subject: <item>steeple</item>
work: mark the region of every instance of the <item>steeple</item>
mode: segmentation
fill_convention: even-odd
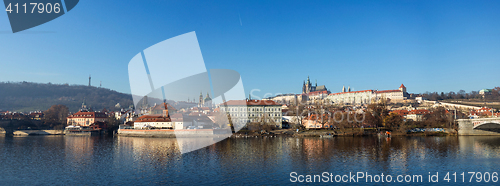
[[[163,103],[164,105],[163,113],[163,117],[169,117],[168,104],[167,103]]]
[[[346,91],[351,92],[350,86],[348,86],[348,90]]]
[[[199,102],[201,104],[203,104],[203,98],[202,91],[200,91]]]
[[[344,85],[342,89],[342,92],[346,92],[345,85]]]
[[[87,108],[85,101],[85,96],[84,99],[82,103],[81,110],[86,110]]]

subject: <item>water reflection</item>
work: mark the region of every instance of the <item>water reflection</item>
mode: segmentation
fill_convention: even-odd
[[[330,139],[277,137],[273,138],[248,138],[228,139],[193,152],[181,154],[182,147],[193,143],[190,139],[122,137],[107,138],[103,137],[37,136],[16,137],[8,136],[0,136],[0,159],[5,160],[0,167],[0,177],[7,184],[109,184],[113,185],[124,184],[229,184],[233,185],[248,184],[284,184],[289,182],[289,174],[294,171],[303,174],[320,174],[325,171],[340,174],[361,171],[376,174],[427,174],[428,172],[465,171],[496,171],[500,164],[498,160],[500,153],[500,137],[403,137],[383,138],[339,137]],[[32,179],[22,179],[26,175],[31,175]]]

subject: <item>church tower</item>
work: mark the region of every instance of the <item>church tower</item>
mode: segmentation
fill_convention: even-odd
[[[351,92],[350,86],[348,86],[348,88],[347,92]]]
[[[163,117],[169,117],[168,104],[166,103],[164,103]]]
[[[85,97],[82,103],[81,110],[84,111],[82,110],[87,110],[87,107],[85,101]]]
[[[304,82],[303,80],[302,94],[305,94],[306,92],[305,80]]]
[[[309,93],[311,89],[311,84],[309,76],[308,77],[306,83],[306,92],[304,93]]]
[[[345,86],[343,86],[342,91],[342,92],[346,92]]]
[[[199,104],[200,106],[204,104],[203,102],[203,98],[202,91],[200,91],[199,101],[200,99]]]
[[[403,92],[404,94],[406,92],[406,88],[402,83],[401,86],[400,85],[399,90]]]

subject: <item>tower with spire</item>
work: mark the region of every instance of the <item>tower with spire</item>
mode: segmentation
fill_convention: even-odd
[[[84,97],[80,111],[87,111],[88,109],[87,108],[86,101],[85,97]]]
[[[202,91],[200,91],[199,101],[199,105],[201,106],[205,103],[203,103],[203,98]]]
[[[308,76],[306,81],[303,82],[302,93],[303,94],[307,94],[311,92],[320,91],[327,91],[326,86],[323,85],[319,86],[318,87],[317,80],[315,80],[315,84],[313,85],[311,81],[309,76]]]

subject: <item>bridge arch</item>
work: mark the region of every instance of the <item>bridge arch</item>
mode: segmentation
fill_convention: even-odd
[[[473,129],[500,129],[500,121],[483,121],[485,122],[478,123],[474,123]]]

